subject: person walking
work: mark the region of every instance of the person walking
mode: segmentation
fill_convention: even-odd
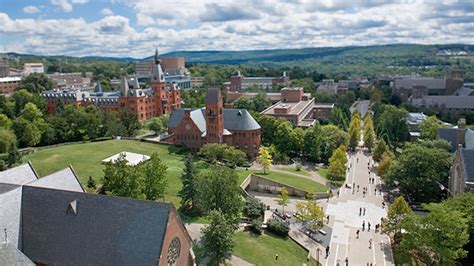
[[[346,257],[345,262],[345,266],[348,266],[348,257]]]
[[[370,239],[369,242],[369,249],[373,248],[372,247],[372,239]]]
[[[371,225],[369,221],[368,223],[368,233],[370,230]]]
[[[362,231],[366,230],[365,229],[365,220],[363,220],[362,227]]]
[[[377,189],[375,187],[374,191],[374,195],[378,194],[377,193]]]
[[[330,248],[328,245],[326,248],[326,258],[328,258],[330,250]]]
[[[365,217],[366,210],[365,206],[363,209],[363,214]]]
[[[357,192],[359,192],[359,185],[357,185]]]
[[[363,215],[362,214],[362,206],[359,211],[359,216]]]
[[[361,230],[357,229],[356,234],[356,239],[359,239],[359,235],[360,231]]]

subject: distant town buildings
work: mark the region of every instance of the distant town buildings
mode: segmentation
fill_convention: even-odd
[[[194,151],[198,151],[204,144],[211,143],[227,144],[242,150],[252,159],[256,157],[260,146],[261,136],[260,126],[246,109],[224,109],[220,89],[216,88],[211,88],[207,90],[206,103],[206,107],[199,109],[175,109],[172,113],[168,125],[168,130],[169,136],[165,137],[164,142],[182,145]]]
[[[20,77],[4,77],[0,78],[0,94],[8,95],[12,93],[17,89],[19,88],[19,86],[21,79]]]
[[[126,109],[136,113],[139,120],[142,121],[171,112],[172,110],[181,106],[180,89],[176,84],[166,84],[164,72],[161,67],[161,60],[157,50],[156,52],[151,77],[151,88],[141,88],[137,79],[132,79],[133,86],[130,86],[130,80],[124,77],[119,86],[119,90],[111,92],[104,92],[99,82],[93,92],[78,90],[68,91],[60,90],[46,91],[41,94],[47,100],[47,112],[54,113],[58,102],[61,101],[66,104],[73,104],[76,106],[86,106],[92,104],[97,106],[103,110],[115,110]]]
[[[423,113],[419,113],[410,112],[407,116],[407,122],[409,130],[410,140],[414,140],[418,139],[421,135],[420,129],[419,127],[420,123],[426,120],[427,116]]]
[[[25,75],[26,76],[33,73],[44,73],[44,67],[42,63],[26,63],[24,64],[23,75]]]
[[[441,96],[423,96],[419,98],[412,97],[414,98],[409,99],[409,103],[421,111],[425,110],[428,111],[433,111],[439,114],[440,118],[442,119],[451,121],[454,120],[462,114],[474,112],[474,96],[463,96],[449,95],[445,96],[443,95]]]
[[[83,90],[87,90],[91,86],[91,82],[92,72],[86,73],[75,72],[76,73],[60,73],[46,74],[53,82],[55,88],[60,89],[75,89],[79,88]],[[92,88],[93,90],[93,85]]]
[[[8,59],[4,57],[0,57],[0,78],[8,77],[10,72],[9,67]]]
[[[246,77],[240,74],[240,70],[237,75],[231,77],[229,82],[223,83],[223,88],[232,91],[237,92],[241,92],[245,91],[248,87],[255,86],[259,88],[259,89],[269,91],[274,87],[279,84],[287,84],[290,80],[285,71],[281,77]]]
[[[451,152],[454,152],[454,159],[450,174],[449,183],[449,188],[452,196],[465,192],[474,192],[474,130],[466,128],[466,121],[462,117],[458,122],[457,128],[442,128],[438,130],[438,137],[448,141],[451,145]]]
[[[332,79],[324,79],[326,80],[322,80],[316,90],[319,93],[325,93],[333,95],[338,94],[344,94],[348,92],[350,90],[357,90],[361,88],[361,82],[358,80],[342,80],[338,82],[336,82]]]
[[[185,66],[185,57],[177,57],[175,58],[161,58],[161,63],[167,84],[175,84],[179,86],[182,90],[190,89],[191,87],[195,88],[192,83],[192,79],[187,68]],[[135,62],[135,73],[138,78],[147,78],[151,76],[151,73],[153,64],[153,60],[145,60],[147,61]]]
[[[172,204],[95,194],[85,193],[72,168],[67,168],[44,177],[39,178],[30,163],[0,172],[0,226],[6,247],[0,246],[0,264],[10,265],[19,259],[24,262],[20,265],[195,265],[191,239]]]
[[[283,118],[289,120],[294,126],[307,127],[312,127],[317,120],[330,120],[331,112],[334,107],[334,104],[316,103],[314,98],[312,98],[310,94],[305,94],[303,88],[283,88],[281,91],[281,100],[260,113],[263,115],[267,115],[279,118]]]

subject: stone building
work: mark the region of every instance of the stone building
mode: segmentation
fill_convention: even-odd
[[[6,242],[30,259],[35,265],[195,265],[191,239],[172,204],[95,194],[85,193],[71,167],[39,179],[30,163],[0,173],[0,227],[5,235]],[[3,260],[11,261],[20,255],[10,251],[6,256],[13,256],[9,258],[0,258],[0,265]]]
[[[303,88],[283,88],[281,91],[281,100],[263,111],[259,114],[272,116],[278,118],[283,118],[288,120],[295,126],[306,127],[310,127],[318,120],[330,120],[331,112],[334,107],[334,104],[318,103],[315,102],[315,98],[312,98],[310,94],[305,94]]]
[[[94,92],[83,91],[79,90],[75,91],[46,91],[41,94],[47,100],[47,111],[53,114],[59,99],[67,104],[73,104],[77,106],[86,106],[92,104],[97,106],[103,110],[117,110],[126,109],[136,113],[139,120],[142,121],[158,116],[169,113],[174,109],[181,107],[180,88],[175,84],[166,84],[165,76],[161,67],[161,60],[157,50],[156,52],[154,62],[152,69],[151,84],[151,88],[140,88],[138,81],[131,89],[128,79],[124,77],[121,84],[119,91],[107,92],[103,92],[100,83],[98,83]]]
[[[246,109],[224,109],[221,93],[218,88],[211,88],[207,90],[206,103],[206,107],[199,109],[175,109],[172,113],[168,125],[168,131],[169,135],[162,141],[176,144],[180,144],[194,151],[198,151],[204,144],[211,143],[218,143],[233,146],[242,150],[252,159],[257,156],[260,145],[260,126]]]
[[[285,71],[282,76],[278,77],[247,77],[243,75],[242,76],[239,70],[238,75],[230,77],[230,81],[223,84],[224,89],[227,89],[228,91],[241,92],[252,86],[256,86],[260,89],[265,90],[270,90],[274,87],[279,84],[284,84],[289,82],[290,80]]]

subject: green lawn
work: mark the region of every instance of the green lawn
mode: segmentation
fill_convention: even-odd
[[[328,181],[329,170],[328,168],[324,168],[318,167],[316,171],[317,171],[318,174],[322,177],[327,179]]]
[[[244,179],[251,173],[257,174],[262,176],[268,179],[278,182],[313,193],[320,192],[327,192],[327,187],[320,183],[304,178],[296,176],[290,173],[273,172],[271,171],[265,174],[260,170],[242,170],[238,170],[239,182],[240,185]]]
[[[181,187],[181,182],[179,178],[184,167],[184,158],[171,152],[174,148],[169,146],[128,140],[108,140],[110,141],[95,142],[79,144],[67,145],[40,150],[34,153],[28,155],[23,158],[24,161],[31,161],[34,167],[40,176],[44,176],[64,168],[71,164],[78,175],[82,184],[86,186],[88,177],[91,176],[95,179],[97,183],[100,183],[103,176],[103,171],[105,167],[100,161],[122,151],[126,151],[150,155],[155,152],[159,153],[161,158],[168,167],[168,186],[165,200],[173,202],[177,208],[179,205],[180,198],[176,196]]]
[[[311,176],[311,173],[307,171],[302,169],[299,171],[297,171],[295,167],[277,167],[277,169],[298,174],[307,176]]]
[[[247,232],[237,232],[234,236],[235,243],[234,254],[235,255],[249,262],[261,266],[270,265],[268,266],[279,265],[294,265],[294,266],[306,264],[307,265],[316,265],[316,261],[312,260],[308,262],[307,259],[308,252],[292,240],[289,238],[283,238],[266,235],[254,236]],[[275,255],[278,254],[278,261],[275,261]]]

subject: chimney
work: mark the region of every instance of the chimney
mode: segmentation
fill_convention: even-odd
[[[286,71],[283,72],[283,77],[286,77]]]
[[[466,121],[464,118],[460,118],[458,121],[458,126],[456,139],[457,143],[457,146],[464,146],[465,136],[465,131]]]
[[[238,76],[241,76],[241,72],[239,70],[238,72]]]
[[[185,109],[184,112],[185,116],[187,117],[191,116],[190,115],[191,110],[189,109]]]

